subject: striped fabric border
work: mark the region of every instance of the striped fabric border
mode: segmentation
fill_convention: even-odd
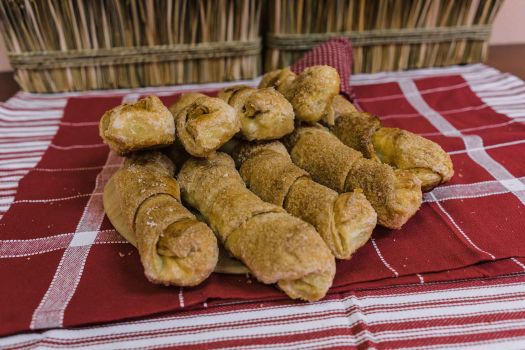
[[[163,347],[191,347],[260,349],[286,347],[305,349],[332,347],[361,348],[438,347],[478,348],[482,344],[484,349],[518,348],[525,334],[523,319],[525,315],[525,276],[465,282],[448,283],[355,292],[315,303],[253,303],[211,306],[199,312],[187,311],[168,316],[75,329],[51,330],[40,333],[21,334],[0,339],[0,348],[26,348],[30,347],[96,349],[114,348],[143,349]],[[484,342],[471,344],[462,342],[462,337],[469,335],[489,336]]]

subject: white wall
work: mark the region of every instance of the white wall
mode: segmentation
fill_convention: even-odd
[[[490,44],[495,45],[525,43],[525,0],[505,0],[494,22],[490,40]]]
[[[525,0],[505,0],[505,1],[494,23],[493,30],[490,40],[490,44],[494,45],[509,44],[525,43]],[[5,47],[2,36],[0,34],[0,71],[6,71],[11,70],[7,57]]]

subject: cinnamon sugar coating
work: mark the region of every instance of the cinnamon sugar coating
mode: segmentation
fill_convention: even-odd
[[[371,114],[357,111],[351,103],[339,95],[333,103],[336,118],[335,125],[331,127],[331,131],[346,145],[361,152],[367,158],[373,159],[390,165],[395,168],[407,170],[416,176],[421,182],[422,190],[426,192],[431,190],[435,187],[450,180],[454,173],[453,166],[450,156],[436,143],[403,129],[383,127],[379,119]]]
[[[248,188],[266,201],[281,206],[289,213],[313,225],[319,233],[336,258],[349,259],[356,250],[368,240],[377,222],[377,216],[371,205],[360,190],[341,194],[312,180],[307,172],[295,165],[292,161],[284,146],[279,142],[271,142],[257,145],[250,143],[240,144],[234,153],[234,158],[240,167],[239,171]]]
[[[377,213],[379,224],[389,228],[400,228],[418,209],[422,200],[420,181],[414,175],[404,170],[394,170],[388,165],[379,163],[365,158],[357,151],[346,146],[335,136],[327,130],[321,127],[299,127],[287,139],[286,143],[292,159],[294,163],[308,172],[314,180],[340,193],[361,189]]]
[[[231,254],[243,262],[258,280],[267,284],[276,283],[290,297],[312,301],[323,298],[331,284],[335,273],[335,259],[314,228],[305,222],[287,213],[280,207],[263,201],[247,188],[236,169],[232,158],[223,153],[218,153],[206,159],[189,159],[178,174],[184,199],[199,211],[215,231]]]
[[[199,284],[209,276],[214,269],[218,259],[218,247],[216,239],[210,228],[205,224],[196,220],[195,216],[181,204],[179,187],[177,181],[173,177],[174,166],[169,159],[158,152],[146,152],[129,159],[113,176],[121,208],[134,235],[146,277],[152,282],[158,284],[182,286],[194,286]]]
[[[329,124],[333,124],[334,118],[334,112],[332,104],[334,97],[338,95],[340,88],[340,78],[338,73],[333,67],[322,65],[307,68],[297,76],[287,68],[267,73],[262,79],[258,88],[273,87],[285,96],[293,107],[297,119],[303,121],[310,123],[314,123],[321,120],[325,120]]]

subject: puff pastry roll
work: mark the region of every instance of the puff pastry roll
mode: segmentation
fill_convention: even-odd
[[[249,189],[265,201],[281,206],[289,213],[313,225],[337,259],[350,259],[352,254],[368,241],[377,222],[377,215],[361,190],[339,194],[335,191],[313,181],[307,172],[296,166],[292,161],[286,149],[282,143],[275,141],[269,143],[261,144],[245,143],[238,145],[233,154],[239,169],[240,174]]]
[[[175,139],[175,126],[173,118],[170,112],[156,96],[148,96],[134,103],[120,105],[106,112],[102,117],[99,124],[99,132],[102,139],[114,151],[120,155],[125,155],[135,151],[162,147],[173,143]]]
[[[355,112],[359,112],[359,111],[352,103],[342,96],[338,95],[334,97],[332,107],[333,105],[334,113],[334,117],[336,118],[343,114],[353,113]]]
[[[419,178],[422,184],[422,190],[426,192],[431,190],[437,186],[450,180],[454,174],[453,165],[450,156],[436,143],[408,131],[396,128],[380,128],[373,136],[372,141],[375,150],[375,154],[379,160],[400,169],[405,169],[409,171]]]
[[[294,128],[294,112],[291,105],[282,94],[272,88],[256,89],[241,85],[224,89],[219,92],[218,97],[222,99],[233,107],[236,111],[241,122],[241,136],[249,141],[258,140],[271,140],[278,139],[292,132]]]
[[[205,159],[190,158],[184,165],[178,175],[184,199],[192,206],[198,209],[232,255],[242,261],[259,281],[268,284],[276,283],[289,297],[313,301],[324,297],[333,280],[335,272],[335,259],[319,235],[311,225],[287,213],[280,207],[263,201],[247,188],[236,169],[232,158],[225,154],[219,152]]]
[[[179,187],[177,181],[173,178],[174,164],[165,156],[158,152],[149,152],[137,154],[126,160],[122,168],[114,174],[113,179],[121,208],[130,228],[132,229],[146,277],[152,282],[157,284],[183,286],[196,286],[209,276],[214,269],[218,259],[218,245],[214,233],[206,224],[196,220],[195,216],[181,204]]]
[[[178,140],[183,146],[188,153],[196,157],[205,157],[214,152],[235,135],[240,129],[241,123],[234,109],[226,103],[220,99],[211,97],[198,93],[183,94],[176,103],[169,108],[175,120]]]
[[[273,87],[287,98],[293,107],[297,119],[305,122],[314,123],[323,119],[329,124],[333,124],[334,116],[334,112],[332,103],[335,96],[339,95],[340,85],[340,79],[339,75],[335,69],[329,66],[320,65],[307,68],[297,76],[287,68],[270,72],[264,75],[258,88]]]
[[[430,191],[435,187],[450,180],[454,173],[451,158],[438,144],[418,135],[402,129],[383,127],[378,118],[370,114],[356,111],[352,104],[341,96],[336,102],[334,99],[334,108],[336,115],[335,125],[330,130],[346,145],[362,152],[365,157],[378,160],[399,169],[408,170],[420,179],[423,192]]]
[[[418,209],[422,200],[420,181],[408,171],[398,169],[394,170],[388,165],[364,158],[361,153],[346,146],[325,128],[317,126],[299,127],[291,135],[286,138],[285,143],[288,148],[292,161],[297,165],[310,173],[314,180],[340,193],[348,192],[360,188],[377,213],[379,224],[389,228],[400,228]]]

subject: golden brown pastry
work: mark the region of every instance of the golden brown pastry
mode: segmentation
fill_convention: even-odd
[[[250,141],[257,140],[271,140],[278,139],[292,132],[294,128],[294,112],[291,105],[284,96],[272,88],[256,89],[241,85],[224,89],[219,92],[218,97],[222,99],[235,109],[241,122],[241,133],[242,137]]]
[[[346,146],[325,128],[318,126],[296,128],[295,132],[286,138],[285,143],[289,150],[292,161],[297,165],[310,173],[314,180],[340,193],[351,191],[360,188],[377,213],[379,224],[389,228],[400,228],[418,209],[422,200],[420,181],[408,171],[398,169],[394,170],[388,165],[364,158],[360,153]]]
[[[354,106],[344,98],[334,99],[334,108],[336,116],[335,125],[330,129],[344,144],[361,152],[365,157],[378,160],[399,169],[404,169],[410,171],[420,179],[422,184],[422,190],[426,192],[441,184],[450,180],[453,175],[453,167],[450,156],[437,144],[423,137],[402,129],[383,127],[378,118],[370,114],[356,111]]]
[[[223,153],[217,153],[205,159],[190,158],[184,165],[178,175],[184,199],[201,213],[220,238],[229,252],[244,263],[258,280],[267,284],[276,283],[289,297],[313,301],[324,297],[333,280],[335,272],[335,260],[326,245],[312,226],[286,212],[280,207],[263,201],[252,192],[247,189],[239,174],[231,157]]]
[[[346,145],[362,153],[367,158],[378,160],[376,154],[372,140],[375,133],[381,128],[381,124],[378,118],[367,113],[353,112],[354,113],[340,115],[336,117],[335,125],[329,129]]]
[[[178,140],[189,154],[198,157],[205,157],[214,152],[235,135],[240,129],[240,121],[234,109],[222,100],[197,93],[183,94],[176,103],[169,108],[175,120]]]
[[[297,75],[294,73],[288,67],[282,69],[271,71],[263,75],[258,87],[260,88],[273,87],[282,94],[284,95],[284,91],[286,91],[290,89],[292,82],[296,80]]]
[[[453,165],[450,156],[436,143],[425,138],[402,129],[394,128],[380,128],[373,136],[372,140],[377,158],[384,163],[389,164],[399,169],[404,169],[409,171],[419,178],[422,184],[422,190],[426,192],[430,191],[435,187],[450,180],[454,174]]]
[[[263,200],[282,207],[291,214],[313,225],[319,233],[336,258],[343,259],[349,259],[354,252],[368,241],[377,222],[377,214],[360,190],[339,194],[331,189],[315,182],[311,179],[307,172],[293,164],[287,151],[282,143],[276,141],[269,143],[262,144],[244,143],[239,145],[233,154],[236,162],[240,167],[239,171],[248,188]]]
[[[298,119],[310,123],[314,123],[323,119],[330,125],[334,122],[334,112],[332,103],[335,96],[339,95],[340,83],[340,76],[333,67],[320,65],[307,68],[297,76],[287,68],[267,73],[262,79],[258,88],[273,87],[285,96],[291,104]]]
[[[338,95],[334,97],[332,107],[333,105],[335,119],[336,118],[343,114],[347,114],[356,112],[360,111],[349,101],[344,97],[342,95]]]
[[[134,103],[120,105],[104,113],[100,121],[99,128],[100,135],[105,143],[114,151],[120,155],[125,155],[135,151],[162,147],[173,143],[175,139],[175,126],[173,118],[170,112],[156,96],[148,96]]]
[[[210,228],[205,224],[196,220],[195,216],[181,204],[179,187],[177,181],[173,178],[174,168],[173,163],[165,156],[158,152],[148,152],[135,155],[131,158],[127,159],[122,168],[117,171],[112,178],[114,182],[119,199],[121,210],[128,222],[134,237],[146,277],[153,283],[168,285],[187,286],[196,286],[209,276],[217,264],[218,254],[218,247],[216,238]]]

